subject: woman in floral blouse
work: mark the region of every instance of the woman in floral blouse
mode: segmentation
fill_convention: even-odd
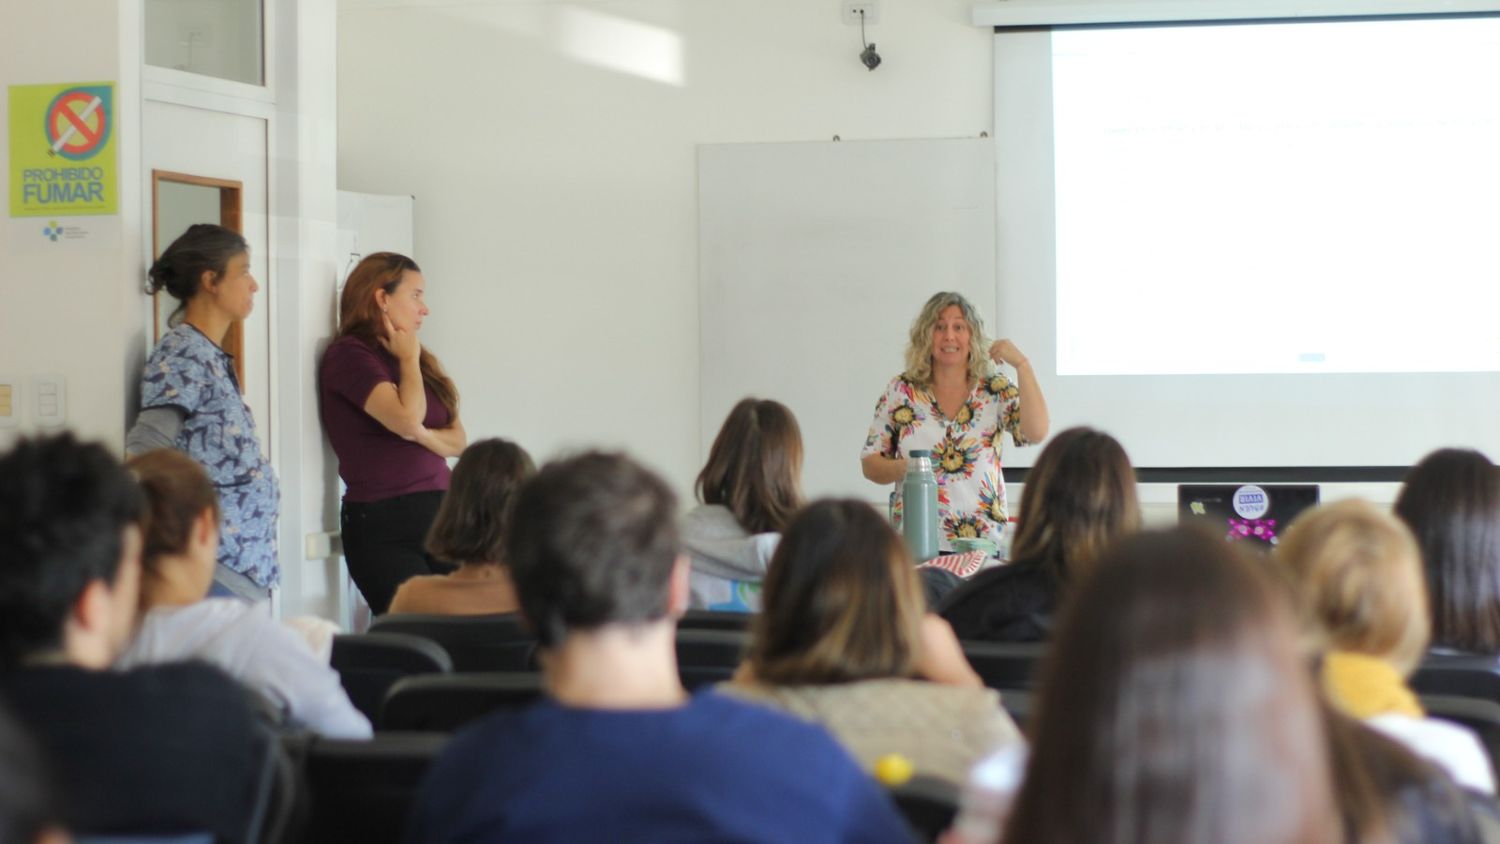
[[[929,299],[912,325],[904,372],[893,379],[879,400],[861,457],[863,475],[876,483],[897,485],[892,497],[896,523],[901,522],[900,482],[906,473],[906,458],[913,449],[930,449],[939,486],[939,510],[945,551],[956,538],[981,538],[999,542],[1008,515],[1001,466],[1002,435],[1008,433],[1017,446],[1038,442],[1047,435],[1049,420],[1045,400],[1028,359],[1010,340],[987,341],[978,311],[959,293],[941,292]],[[1016,368],[1015,384],[993,364],[1006,364]]]

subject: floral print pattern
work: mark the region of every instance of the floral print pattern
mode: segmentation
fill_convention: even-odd
[[[251,578],[260,587],[272,587],[280,580],[276,554],[276,524],[279,506],[279,491],[272,467],[263,456],[250,410],[239,391],[231,356],[193,327],[184,323],[167,333],[149,357],[143,372],[141,408],[177,407],[186,415],[174,446],[202,464],[216,488],[222,512],[218,563]]]
[[[998,372],[977,384],[952,419],[945,417],[934,395],[899,376],[892,380],[878,401],[861,456],[875,454],[904,460],[915,449],[927,449],[933,452],[934,472],[939,483],[939,516],[944,534],[942,549],[951,550],[952,539],[971,537],[999,541],[1008,517],[1001,463],[1002,437],[1008,434],[1016,446],[1030,445],[1020,430],[1019,389],[1003,374]],[[899,528],[902,512],[899,482],[892,494],[891,517]]]

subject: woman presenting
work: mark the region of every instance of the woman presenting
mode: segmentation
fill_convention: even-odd
[[[216,490],[223,516],[210,595],[255,601],[267,599],[280,578],[275,544],[280,492],[273,471],[262,452],[251,411],[241,395],[231,355],[221,347],[230,326],[250,315],[259,285],[251,274],[248,243],[238,233],[214,224],[195,224],[172,243],[149,269],[148,293],[165,291],[182,303],[169,319],[173,325],[149,356],[141,381],[141,412],[127,437],[126,452],[132,456],[158,448],[175,448],[204,466]]]
[[[878,484],[897,484],[906,474],[906,459],[913,449],[930,449],[938,487],[943,550],[951,550],[954,538],[979,538],[999,542],[1008,517],[1000,457],[1003,435],[1008,433],[1018,447],[1044,439],[1050,426],[1045,401],[1029,361],[1009,339],[987,344],[981,319],[971,304],[958,293],[944,292],[930,297],[911,327],[905,372],[893,379],[878,402],[861,458],[863,475]],[[1017,373],[1017,385],[991,364],[1013,365]],[[899,484],[892,496],[896,521],[900,523],[901,505]]]
[[[341,296],[339,334],[324,354],[318,371],[322,420],[339,463],[339,473],[347,487],[341,511],[343,546],[351,577],[374,613],[384,614],[398,586],[410,577],[448,571],[429,559],[424,549],[426,535],[449,483],[450,471],[446,458],[460,455],[466,444],[466,433],[459,419],[457,389],[436,358],[421,346],[416,337],[428,310],[423,301],[426,283],[416,262],[395,253],[373,253],[362,260],[351,273]]]

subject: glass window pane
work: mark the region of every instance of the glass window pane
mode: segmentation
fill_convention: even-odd
[[[263,20],[261,0],[145,0],[145,52],[147,64],[257,85],[263,85]]]

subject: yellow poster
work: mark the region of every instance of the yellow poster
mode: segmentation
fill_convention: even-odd
[[[118,211],[118,187],[114,125],[116,117],[113,82],[68,84],[22,85],[9,87],[10,213],[12,217],[115,215]]]

